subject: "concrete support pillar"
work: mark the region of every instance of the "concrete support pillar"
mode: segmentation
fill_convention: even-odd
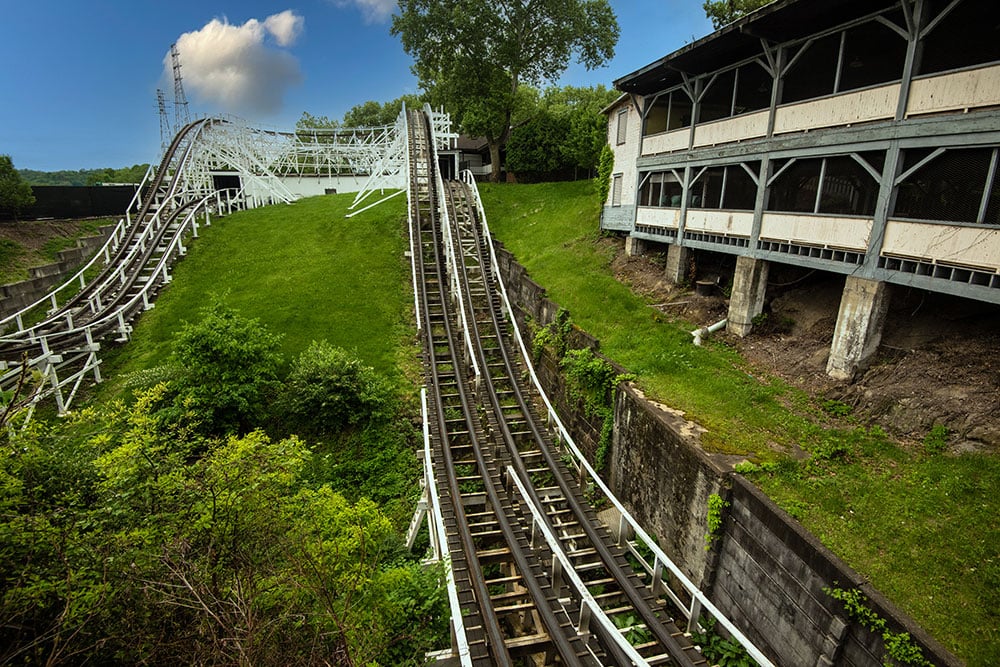
[[[848,275],[845,284],[827,366],[827,374],[835,379],[851,381],[857,372],[865,366],[877,349],[881,338],[889,301],[889,291],[887,283]]]
[[[744,338],[752,329],[752,320],[763,311],[763,306],[769,269],[769,262],[740,255],[737,260],[728,314],[727,331]]]
[[[641,256],[646,252],[648,243],[645,240],[629,236],[625,239],[625,250],[626,256]]]
[[[687,277],[691,252],[690,248],[674,244],[669,244],[667,251],[665,274],[666,278],[674,284],[682,283]]]

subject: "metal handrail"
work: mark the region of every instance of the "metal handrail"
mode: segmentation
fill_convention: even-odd
[[[453,243],[450,218],[445,203],[445,192],[442,178],[439,169],[435,168],[435,186],[438,192],[438,202],[442,223],[442,232],[445,239],[445,252],[451,273],[451,277],[455,286],[460,284],[459,279],[458,264]],[[471,332],[464,304],[459,310],[466,347],[466,358],[471,364],[474,380],[478,381],[481,375],[476,356],[472,353],[474,349],[471,338]],[[439,164],[438,155],[432,124],[428,123],[431,127],[429,139],[429,144],[433,157],[433,162],[435,166]],[[424,111],[429,120],[433,112],[429,104],[425,104]]]
[[[561,573],[569,578],[569,583],[576,592],[580,607],[580,616],[578,624],[573,626],[581,636],[587,633],[590,620],[596,619],[599,623],[630,659],[634,665],[645,666],[649,664],[631,644],[599,605],[565,553],[558,538],[552,531],[544,514],[534,503],[513,466],[507,466],[507,477],[515,484],[522,499],[532,514],[532,531],[540,531],[553,556],[553,570],[558,562]],[[560,591],[556,590],[556,596],[561,598]]]
[[[435,532],[440,556],[445,565],[449,603],[451,614],[453,632],[458,651],[458,656],[463,667],[471,667],[472,659],[457,589],[451,564],[443,515],[441,511],[432,464],[426,387],[421,387],[421,404],[423,424],[424,450],[424,474],[427,481],[433,522],[432,528]]]
[[[652,586],[664,586],[664,590],[689,619],[689,628],[696,624],[702,608],[720,623],[761,667],[775,667],[772,662],[707,598],[653,540],[616,497],[587,460],[562,422],[539,381],[521,333],[499,269],[493,243],[489,242],[489,247],[494,276],[500,291],[501,297],[510,316],[510,321],[525,364],[534,385],[545,405],[549,419],[554,423],[563,443],[567,446],[579,465],[621,516],[619,539],[626,533],[626,526],[655,557],[651,572],[654,576]],[[460,175],[461,180],[468,185],[475,198],[486,238],[491,238],[485,214],[474,176],[471,171],[465,170]],[[662,579],[662,570],[664,566],[677,578],[692,599],[690,607],[684,604],[677,595]],[[649,567],[634,549],[629,550],[637,556]]]

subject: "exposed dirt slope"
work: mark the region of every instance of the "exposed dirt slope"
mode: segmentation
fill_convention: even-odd
[[[747,339],[720,333],[721,338],[738,349],[750,363],[822,399],[837,400],[851,406],[857,417],[880,425],[901,439],[921,440],[936,422],[948,427],[952,451],[975,449],[1000,452],[1000,307],[906,288],[894,288],[882,342],[873,363],[852,383],[836,382],[824,373],[843,286],[843,277],[820,272],[777,274],[772,267],[763,322]],[[617,278],[651,299],[664,314],[702,327],[726,318],[728,303],[721,288],[714,286],[706,297],[668,283],[663,276],[662,256],[625,257],[621,239],[601,240],[619,250],[612,266]],[[718,272],[724,285],[728,278],[723,267]],[[708,273],[698,267],[698,279]]]

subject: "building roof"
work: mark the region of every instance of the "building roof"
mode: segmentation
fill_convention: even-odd
[[[668,55],[616,80],[613,85],[622,92],[646,95],[683,83],[683,73],[689,76],[697,76],[761,54],[761,39],[775,44],[803,38],[834,27],[853,19],[876,13],[898,4],[898,0],[776,0],[713,33],[681,48]]]
[[[630,96],[626,93],[624,93],[621,95],[612,102],[602,109],[601,108],[600,113],[606,115],[622,104],[622,102],[630,99]]]

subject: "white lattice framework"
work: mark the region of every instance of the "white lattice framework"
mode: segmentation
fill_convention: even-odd
[[[31,411],[40,399],[53,395],[60,414],[68,410],[85,376],[101,382],[99,350],[105,336],[127,341],[132,331],[131,321],[139,311],[151,308],[158,287],[170,281],[170,265],[184,253],[188,240],[215,215],[265,204],[288,203],[297,198],[282,181],[290,177],[368,176],[366,187],[405,192],[406,115],[402,113],[396,123],[386,127],[288,132],[256,128],[237,118],[204,118],[180,129],[169,153],[164,155],[155,178],[151,169],[140,188],[152,204],[144,217],[135,214],[141,208],[137,194],[105,245],[83,269],[37,302],[0,320],[0,352],[25,349],[24,358],[0,360],[0,390],[10,390],[31,375],[32,394],[19,400]],[[128,253],[114,271],[93,282],[88,278],[115,257],[128,238]],[[216,188],[216,175],[239,175],[241,188],[223,193]],[[112,307],[108,306],[132,275],[139,275],[137,288]],[[134,264],[149,246],[157,249],[144,266]],[[75,293],[86,292],[88,298],[79,305],[70,307]],[[38,312],[48,311],[39,321]]]

